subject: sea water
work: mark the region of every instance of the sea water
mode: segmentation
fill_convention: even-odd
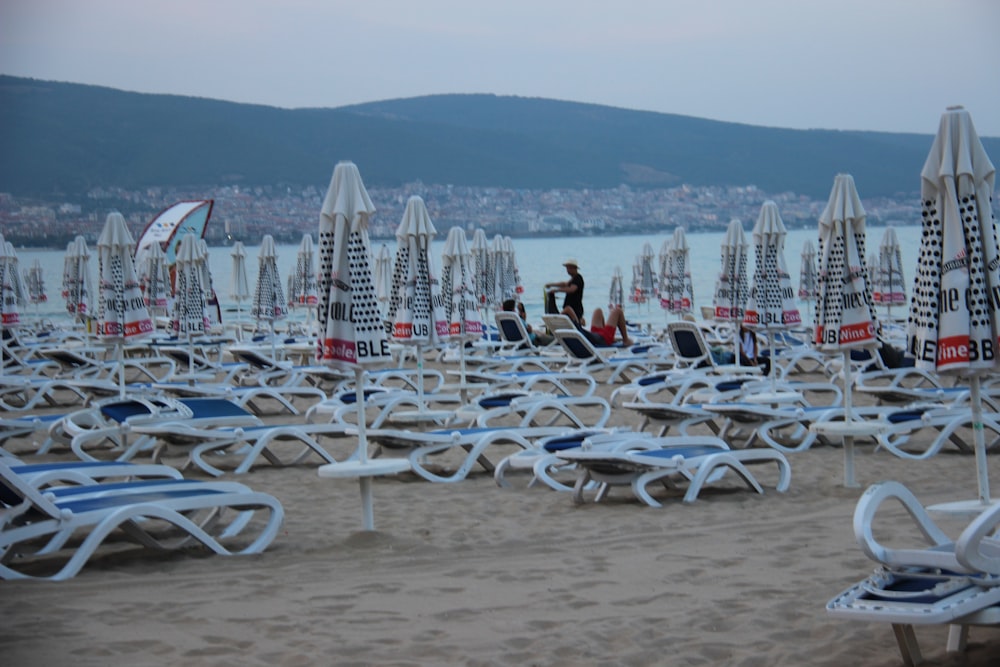
[[[657,298],[641,304],[627,301],[634,265],[644,245],[649,242],[654,252],[654,270],[658,271],[661,246],[672,237],[673,229],[659,234],[554,238],[517,238],[512,241],[524,291],[520,296],[525,305],[529,321],[538,322],[543,311],[544,283],[563,281],[568,277],[562,264],[568,258],[576,259],[586,282],[584,304],[588,317],[597,306],[607,309],[612,276],[617,268],[621,271],[626,295],[625,314],[629,321],[658,327],[678,317],[661,309]],[[689,262],[694,294],[693,312],[700,318],[700,306],[711,306],[715,283],[721,268],[721,248],[725,232],[690,232],[685,235],[691,252]],[[38,258],[43,269],[48,302],[39,306],[29,305],[23,311],[27,318],[37,315],[57,320],[68,320],[64,302],[60,296],[64,253],[60,250],[18,249],[17,253],[22,272]],[[209,248],[213,284],[223,309],[223,319],[236,316],[234,312],[241,307],[243,319],[249,319],[250,302],[236,303],[231,296],[232,272],[232,247],[220,246]],[[785,239],[784,256],[793,287],[798,291],[804,242],[809,240],[818,252],[818,231],[811,229],[789,231]],[[919,250],[920,226],[907,226],[896,229],[901,248],[905,287],[909,296]],[[278,267],[284,287],[296,264],[298,244],[278,246]],[[258,247],[245,242],[248,277],[252,294],[258,271]],[[868,226],[866,248],[869,256],[876,254],[885,228]],[[438,272],[441,267],[441,254],[447,234],[445,229],[432,244],[432,257]],[[91,247],[91,273],[96,291],[97,279],[97,247]],[[372,239],[373,254],[384,242],[395,257],[395,240]],[[747,235],[750,246],[748,257],[748,279],[752,276],[755,256],[748,227]],[[804,322],[811,322],[811,304],[799,302]],[[298,320],[306,317],[304,310],[293,310],[289,318]],[[904,315],[905,307],[900,305],[896,316]]]

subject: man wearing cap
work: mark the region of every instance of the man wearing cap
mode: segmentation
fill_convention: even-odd
[[[578,262],[574,259],[568,259],[563,264],[570,278],[565,281],[545,284],[545,288],[551,292],[565,292],[562,313],[566,315],[578,325],[584,323],[584,310],[583,306],[584,280],[579,271]]]

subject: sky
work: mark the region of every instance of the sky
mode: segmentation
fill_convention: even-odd
[[[1000,0],[502,0],[0,0],[0,74],[99,85],[139,92],[178,94],[289,108],[328,107],[441,93],[486,93],[576,101],[774,127],[935,133],[944,108],[960,104],[969,110],[980,136],[1000,137]]]

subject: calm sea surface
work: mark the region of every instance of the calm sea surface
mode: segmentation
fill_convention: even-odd
[[[568,258],[575,258],[586,281],[584,304],[588,314],[596,307],[607,307],[612,276],[617,267],[622,272],[626,294],[631,283],[633,265],[644,244],[649,242],[658,257],[662,244],[672,236],[672,231],[646,236],[612,236],[559,239],[513,239],[524,292],[523,297],[530,321],[538,321],[543,310],[543,284],[567,278],[561,263]],[[687,233],[696,310],[703,305],[711,305],[715,280],[720,269],[720,248],[724,238],[723,233]],[[48,301],[38,309],[38,314],[57,319],[66,316],[65,305],[60,296],[64,251],[20,249],[18,255],[22,271],[38,259],[43,267]],[[230,247],[212,247],[210,251],[211,267],[215,289],[225,310],[236,305],[230,296],[232,260]],[[803,243],[809,239],[818,249],[818,239],[816,230],[793,230],[787,234],[784,254],[794,287],[798,288]],[[901,245],[907,294],[913,278],[919,247],[920,226],[908,226],[895,229]],[[628,320],[660,325],[677,317],[663,312],[657,303],[640,304],[626,303],[625,308]],[[278,265],[284,284],[296,261],[297,245],[278,246]],[[256,279],[258,247],[247,244],[247,264],[251,290]],[[877,252],[885,228],[869,226],[867,233],[867,253]],[[448,230],[439,230],[439,237],[433,244],[436,267],[440,270],[440,256]],[[91,248],[92,277],[96,278],[97,266],[96,248]],[[803,321],[810,321],[810,312],[808,304],[802,303]],[[36,313],[36,306],[27,306],[25,314],[30,317]],[[748,272],[752,273],[753,252],[751,248]],[[375,239],[372,243],[374,252],[383,242]],[[386,242],[394,256],[395,241]],[[244,317],[250,306],[243,303]],[[305,317],[301,312],[291,317]]]

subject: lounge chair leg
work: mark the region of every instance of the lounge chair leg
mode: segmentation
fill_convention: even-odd
[[[904,663],[908,667],[914,667],[923,661],[917,640],[912,625],[906,624],[892,624],[892,628]]]
[[[963,625],[953,624],[949,626],[949,632],[946,649],[948,653],[963,652],[966,650],[968,637],[969,625]]]

